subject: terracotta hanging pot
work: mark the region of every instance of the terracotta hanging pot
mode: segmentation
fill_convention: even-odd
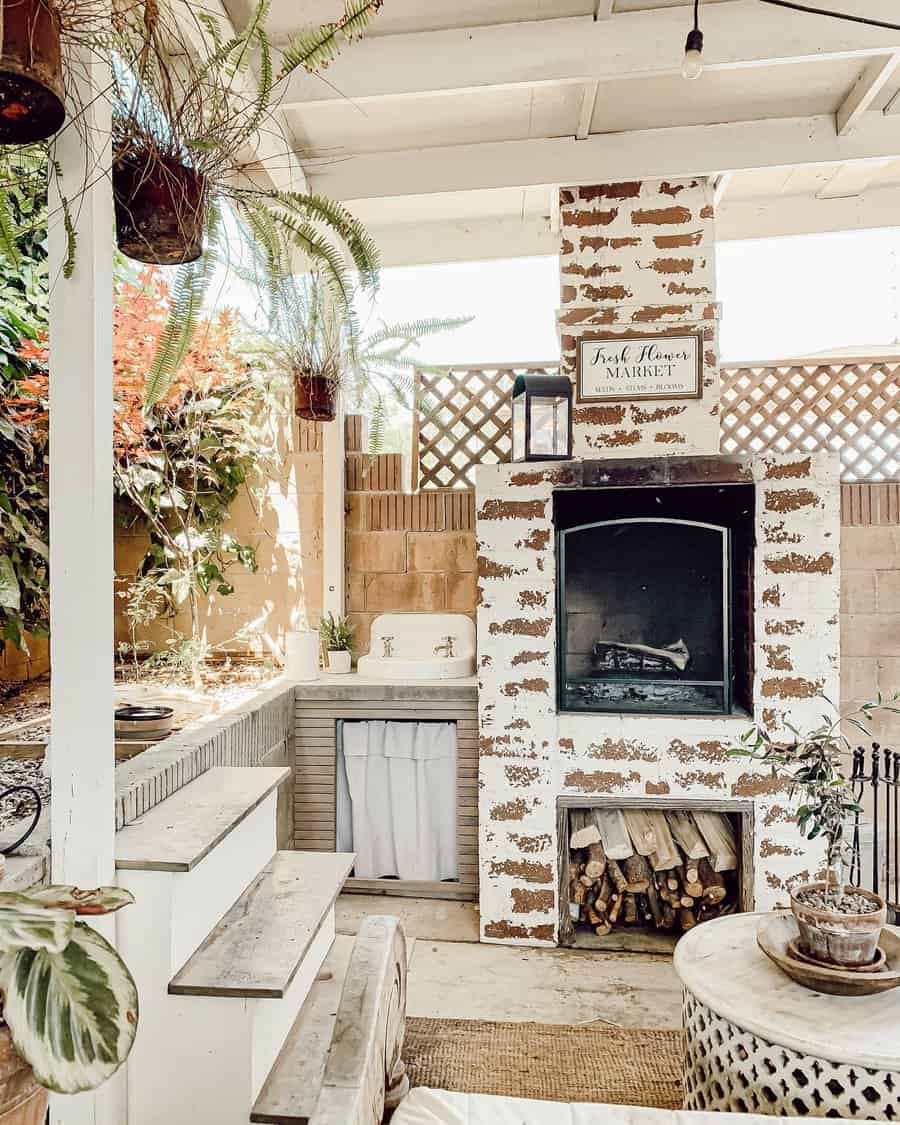
[[[338,382],[333,378],[306,370],[295,372],[295,413],[302,419],[315,422],[330,422],[336,418]]]
[[[37,1084],[30,1067],[15,1050],[8,1028],[0,1024],[0,1125],[45,1125],[48,1102],[48,1092]]]
[[[64,95],[60,38],[60,17],[51,0],[0,0],[0,27],[2,31],[2,54],[0,58],[0,144],[16,145],[33,143],[49,138],[61,128],[65,118]]]
[[[195,261],[202,255],[208,191],[206,177],[173,157],[147,153],[135,149],[116,156],[113,165],[113,181],[117,242],[120,250],[128,257],[147,264],[174,265]]]

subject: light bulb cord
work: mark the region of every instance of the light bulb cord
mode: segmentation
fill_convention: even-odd
[[[694,12],[693,31],[699,31],[699,0],[694,0],[693,8]]]
[[[848,21],[886,29],[900,31],[900,24],[875,19],[811,6],[796,2],[796,0],[759,0],[762,2],[792,10]],[[696,0],[695,1],[695,14],[696,12]]]

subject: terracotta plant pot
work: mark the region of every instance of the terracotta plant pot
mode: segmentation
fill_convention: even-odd
[[[16,1052],[8,1028],[0,1024],[0,1125],[44,1125],[47,1113],[48,1099],[47,1091],[38,1085],[34,1078],[31,1068]]]
[[[206,177],[172,157],[162,157],[130,150],[117,156],[113,164],[113,185],[118,248],[128,257],[147,264],[174,265],[196,261],[202,254],[208,190]]]
[[[885,901],[878,895],[858,887],[845,886],[845,891],[855,893],[876,904],[878,909],[866,914],[848,914],[818,908],[798,899],[797,895],[807,890],[823,891],[826,885],[822,881],[798,886],[791,890],[791,909],[799,929],[801,950],[816,960],[842,966],[859,966],[872,963],[875,957],[882,930],[886,922],[887,910]]]
[[[47,139],[59,130],[65,119],[64,94],[60,40],[60,20],[58,12],[45,0],[0,0],[0,24],[2,28],[2,54],[0,58],[0,144],[27,144]]]
[[[335,420],[337,405],[337,382],[332,378],[307,372],[295,372],[295,411],[297,416],[308,421],[329,422]]]

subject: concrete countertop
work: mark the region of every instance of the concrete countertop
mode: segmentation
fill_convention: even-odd
[[[294,684],[296,698],[300,700],[346,700],[361,699],[370,700],[445,701],[473,702],[478,698],[477,680],[475,676],[457,679],[397,682],[362,676],[355,672],[344,674],[333,674],[321,673],[316,681],[298,682]]]

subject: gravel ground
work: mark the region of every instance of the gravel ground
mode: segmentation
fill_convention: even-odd
[[[49,798],[50,786],[49,778],[42,773],[43,759],[18,759],[0,758],[0,792],[14,785],[28,785],[37,790],[43,802]],[[30,818],[33,814],[34,804],[28,794],[17,793],[0,802],[0,832],[9,827],[17,821]]]

